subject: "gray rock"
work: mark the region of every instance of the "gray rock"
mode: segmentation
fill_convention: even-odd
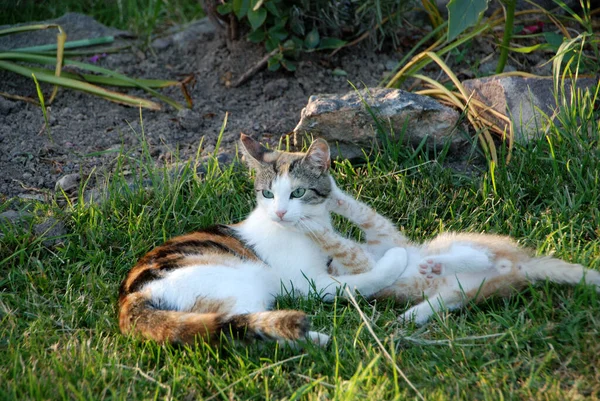
[[[180,124],[185,130],[192,131],[199,131],[202,126],[203,121],[203,117],[198,112],[185,108],[177,112],[177,117]]]
[[[268,99],[274,99],[282,96],[289,86],[288,80],[284,78],[273,80],[264,85],[263,92],[264,96]]]
[[[35,225],[34,230],[35,234],[40,237],[44,237],[48,238],[41,242],[46,246],[52,246],[61,241],[61,237],[65,236],[67,232],[66,228],[62,222],[54,218],[50,217],[42,223]]]
[[[499,112],[507,114],[512,120],[515,131],[515,140],[520,143],[525,143],[536,137],[538,133],[548,122],[548,118],[552,117],[558,108],[554,95],[553,80],[549,78],[495,77],[467,80],[462,83],[465,89],[477,99]],[[594,86],[598,84],[598,79],[590,78],[577,80],[577,88],[585,88]],[[507,128],[505,123],[489,113],[485,113],[485,118],[496,124],[502,129]],[[570,98],[571,83],[566,82],[565,87],[567,94],[566,99]]]
[[[55,185],[55,191],[59,191],[61,190],[67,193],[75,191],[79,187],[79,183],[81,178],[79,174],[69,174],[64,176],[57,181]]]
[[[361,97],[366,101],[385,127],[391,127],[398,138],[404,131],[404,139],[415,147],[426,137],[429,145],[440,146],[449,141],[453,144],[463,143],[463,138],[453,134],[458,123],[459,113],[452,109],[442,105],[430,98],[396,89],[375,88],[361,91],[360,95],[355,91],[340,95],[319,95],[311,96],[307,105],[301,112],[301,120],[294,130],[294,142],[297,146],[301,135],[305,133],[312,133],[329,141],[333,148],[338,149],[344,158],[362,157],[362,149],[368,151],[376,146],[377,140],[374,120],[366,108]]]
[[[186,26],[182,31],[180,26],[177,28],[179,32],[174,33],[171,39],[172,41],[177,47],[182,48],[192,41],[197,41],[203,38],[209,38],[213,37],[216,31],[215,27],[210,22],[207,17],[202,19],[195,21]]]
[[[69,41],[107,36],[112,36],[116,38],[130,36],[127,32],[113,28],[107,27],[98,22],[91,17],[77,13],[66,13],[62,17],[52,20],[44,21],[44,23],[57,24],[61,26],[68,36]],[[5,36],[0,41],[0,51],[3,51],[16,48],[56,43],[56,29],[48,30],[34,31]],[[30,25],[34,22],[15,25],[13,26]],[[8,26],[0,26],[0,30],[10,27]]]
[[[8,210],[0,214],[0,224],[7,222],[13,225],[16,225],[21,223],[32,218],[34,216],[30,213],[25,211]]]

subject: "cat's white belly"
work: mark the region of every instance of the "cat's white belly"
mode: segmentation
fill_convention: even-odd
[[[268,310],[274,301],[274,295],[278,292],[280,287],[278,278],[274,276],[268,267],[260,263],[250,262],[245,262],[235,267],[223,266],[210,266],[204,265],[184,267],[172,271],[164,278],[151,282],[145,287],[145,291],[150,291],[153,302],[163,304],[167,309],[182,310],[190,310],[199,299],[204,299],[210,301],[234,301],[230,314],[248,313]]]

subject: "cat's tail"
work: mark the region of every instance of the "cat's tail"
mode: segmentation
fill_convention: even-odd
[[[326,345],[328,341],[328,335],[308,331],[310,326],[307,316],[301,311],[289,310],[267,311],[246,314],[230,315],[219,313],[202,313],[184,312],[158,309],[153,306],[149,298],[139,291],[129,294],[120,300],[119,323],[122,334],[137,334],[144,338],[160,342],[166,342],[184,344],[193,344],[195,340],[213,343],[218,343],[221,335],[238,340],[245,341],[257,339],[293,344],[297,341],[306,339],[322,346]]]
[[[600,292],[600,272],[598,271],[586,268],[581,265],[566,262],[549,256],[543,257],[536,257],[529,260],[521,265],[521,270],[530,282],[534,283],[546,280],[562,284],[568,284],[575,285],[584,282],[589,285],[595,286],[596,291]]]

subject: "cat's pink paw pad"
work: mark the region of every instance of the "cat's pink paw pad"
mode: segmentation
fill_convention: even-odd
[[[426,276],[428,278],[434,278],[434,276],[438,276],[442,274],[444,269],[442,263],[436,262],[432,259],[426,259],[419,264],[419,273]]]

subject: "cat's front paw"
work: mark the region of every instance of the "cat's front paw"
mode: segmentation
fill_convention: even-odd
[[[425,276],[430,279],[434,278],[435,276],[439,276],[444,274],[445,269],[443,264],[435,259],[430,257],[431,258],[426,258],[422,260],[419,264],[419,273]]]
[[[302,217],[295,222],[294,226],[297,231],[308,235],[317,236],[322,235],[327,232],[328,228],[324,225],[313,219],[309,217]]]

